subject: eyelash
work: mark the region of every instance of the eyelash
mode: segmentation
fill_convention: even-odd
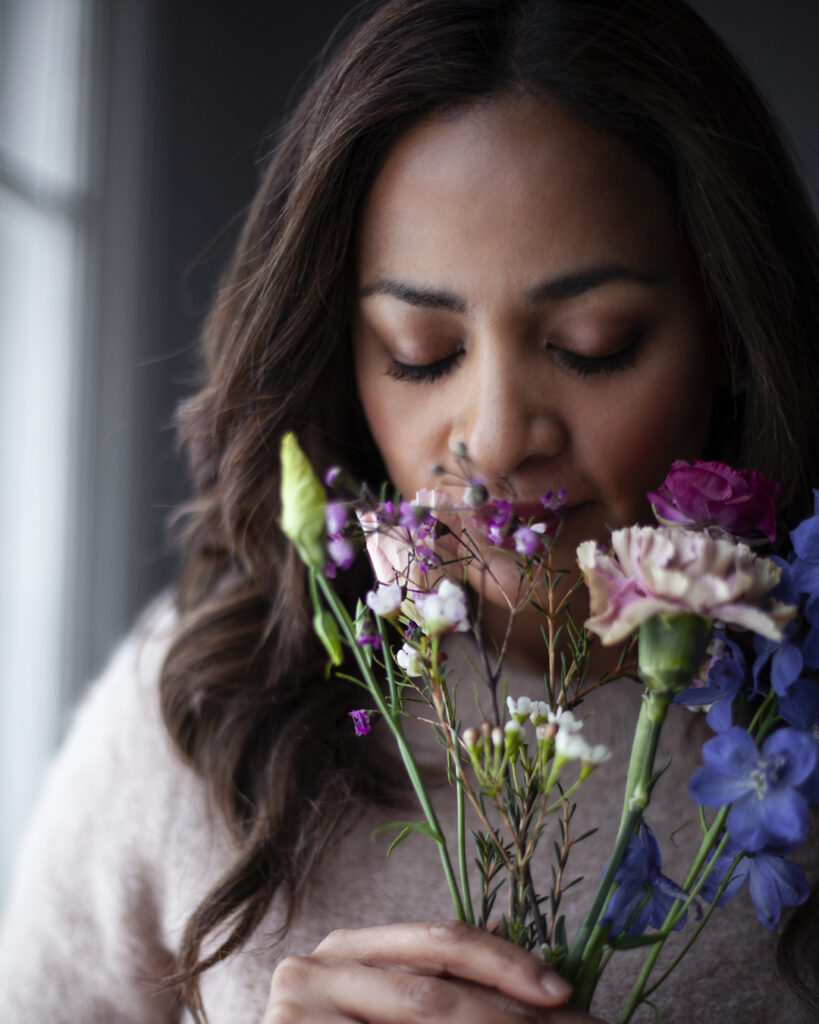
[[[639,335],[629,340],[625,347],[614,353],[599,357],[586,356],[555,346],[549,346],[560,364],[569,371],[583,377],[599,375],[607,376],[633,367],[636,363]],[[397,381],[419,384],[435,382],[455,368],[465,353],[463,349],[428,364],[415,365],[402,363],[393,358],[386,374]]]
[[[552,351],[561,365],[570,371],[582,377],[598,375],[607,376],[629,369],[636,364],[639,338],[629,340],[625,347],[609,355],[598,357],[590,357],[557,347],[552,347]]]
[[[416,365],[403,363],[391,358],[391,364],[386,373],[395,380],[413,383],[431,383],[444,376],[456,366],[464,354],[464,350],[460,350],[431,363]]]

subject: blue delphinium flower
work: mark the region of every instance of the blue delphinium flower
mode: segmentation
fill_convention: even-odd
[[[744,854],[741,847],[729,840],[705,880],[698,894],[709,903],[713,902],[719,887],[737,857],[743,854],[715,905],[722,906],[734,897],[747,877],[749,884],[749,894],[759,920],[766,928],[773,929],[779,921],[782,906],[796,906],[806,901],[810,890],[804,872],[801,867],[785,859],[785,855],[791,851],[793,847],[772,847],[750,854]]]
[[[686,706],[697,707],[709,706],[706,718],[707,723],[714,732],[724,732],[732,725],[732,706],[734,700],[747,681],[747,671],[744,657],[739,647],[725,637],[719,637],[727,651],[724,657],[720,657],[713,661],[708,671],[706,685],[687,689],[675,695],[674,701]]]
[[[769,666],[771,686],[780,697],[787,693],[788,688],[800,677],[804,666],[804,659],[797,632],[797,625],[795,621],[790,623],[785,632],[785,639],[781,642],[776,642],[757,635],[754,639],[754,645],[757,656],[753,664],[752,673],[756,690],[760,689],[760,674],[765,667]]]
[[[791,567],[791,578],[800,592],[815,596],[819,594],[819,490],[814,490],[814,515],[806,519],[791,532],[790,536],[796,556]]]
[[[673,902],[678,899],[684,900],[687,895],[683,889],[661,873],[661,859],[659,847],[652,831],[643,820],[638,834],[631,837],[624,857],[613,879],[617,885],[600,923],[610,925],[610,935],[615,936],[624,932],[627,937],[641,936],[647,927],[661,928]],[[685,923],[685,914],[674,926],[675,931]]]
[[[808,734],[793,728],[780,728],[766,738],[760,751],[749,734],[740,727],[734,726],[703,744],[704,766],[696,771],[689,782],[689,794],[699,803],[716,807],[732,804],[725,826],[731,836],[744,850],[754,852],[771,845],[780,846],[803,843],[808,831],[808,802],[798,789],[814,771],[817,755],[816,746]]]
[[[813,741],[817,756],[816,763],[812,772],[801,786],[799,791],[813,804],[819,804],[819,684],[809,679],[799,679],[790,688],[787,694],[779,698],[779,712],[788,723],[808,735]]]
[[[754,692],[767,689],[762,675],[764,668],[768,668],[771,686],[778,695],[782,696],[800,675],[804,667],[803,646],[799,636],[799,627],[796,618],[786,626],[783,640],[775,641],[756,635],[754,639],[755,659],[751,670],[754,682]],[[788,605],[799,605],[799,589],[794,578],[794,568],[792,563],[778,556],[770,557],[782,570],[782,578],[772,592],[772,597]]]

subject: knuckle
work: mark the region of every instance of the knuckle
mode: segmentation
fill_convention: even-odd
[[[432,922],[428,927],[429,936],[436,942],[449,945],[474,939],[474,930],[464,923],[456,920]]]
[[[415,1018],[425,1020],[432,1018],[448,1016],[454,1008],[456,994],[453,987],[431,976],[417,975],[408,975],[401,980],[402,996],[407,1006],[408,1012]]]
[[[303,991],[310,971],[309,957],[289,956],[279,962],[273,972],[271,983],[271,998],[285,1004],[291,1001],[294,996]]]
[[[350,929],[335,929],[326,936],[316,948],[315,952],[320,952],[331,951],[334,949],[343,949],[349,945],[350,941],[351,933]]]

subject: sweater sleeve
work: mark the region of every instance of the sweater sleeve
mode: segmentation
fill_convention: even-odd
[[[0,940],[0,1019],[7,1024],[68,1024],[176,1024],[181,1018],[180,1009],[164,982],[173,963],[172,948],[163,933],[164,867],[163,847],[173,814],[174,775],[185,769],[172,752],[158,715],[157,678],[165,647],[161,634],[170,632],[168,608],[156,613],[123,644],[80,708],[68,736],[50,771],[21,845]]]

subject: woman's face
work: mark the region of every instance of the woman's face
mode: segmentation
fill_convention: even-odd
[[[661,482],[673,459],[699,456],[707,434],[714,390],[715,358],[698,284],[676,230],[672,206],[659,179],[623,145],[568,116],[546,99],[510,97],[427,118],[406,133],[388,154],[362,211],[357,258],[358,294],[354,332],[357,381],[364,412],[394,484],[406,495],[438,483],[429,470],[434,463],[456,471],[453,447],[461,441],[484,474],[493,497],[511,485],[521,502],[536,501],[541,492],[566,488],[567,507],[557,564],[572,565],[577,542],[590,536],[604,540],[608,529],[646,518],[646,492]]]

